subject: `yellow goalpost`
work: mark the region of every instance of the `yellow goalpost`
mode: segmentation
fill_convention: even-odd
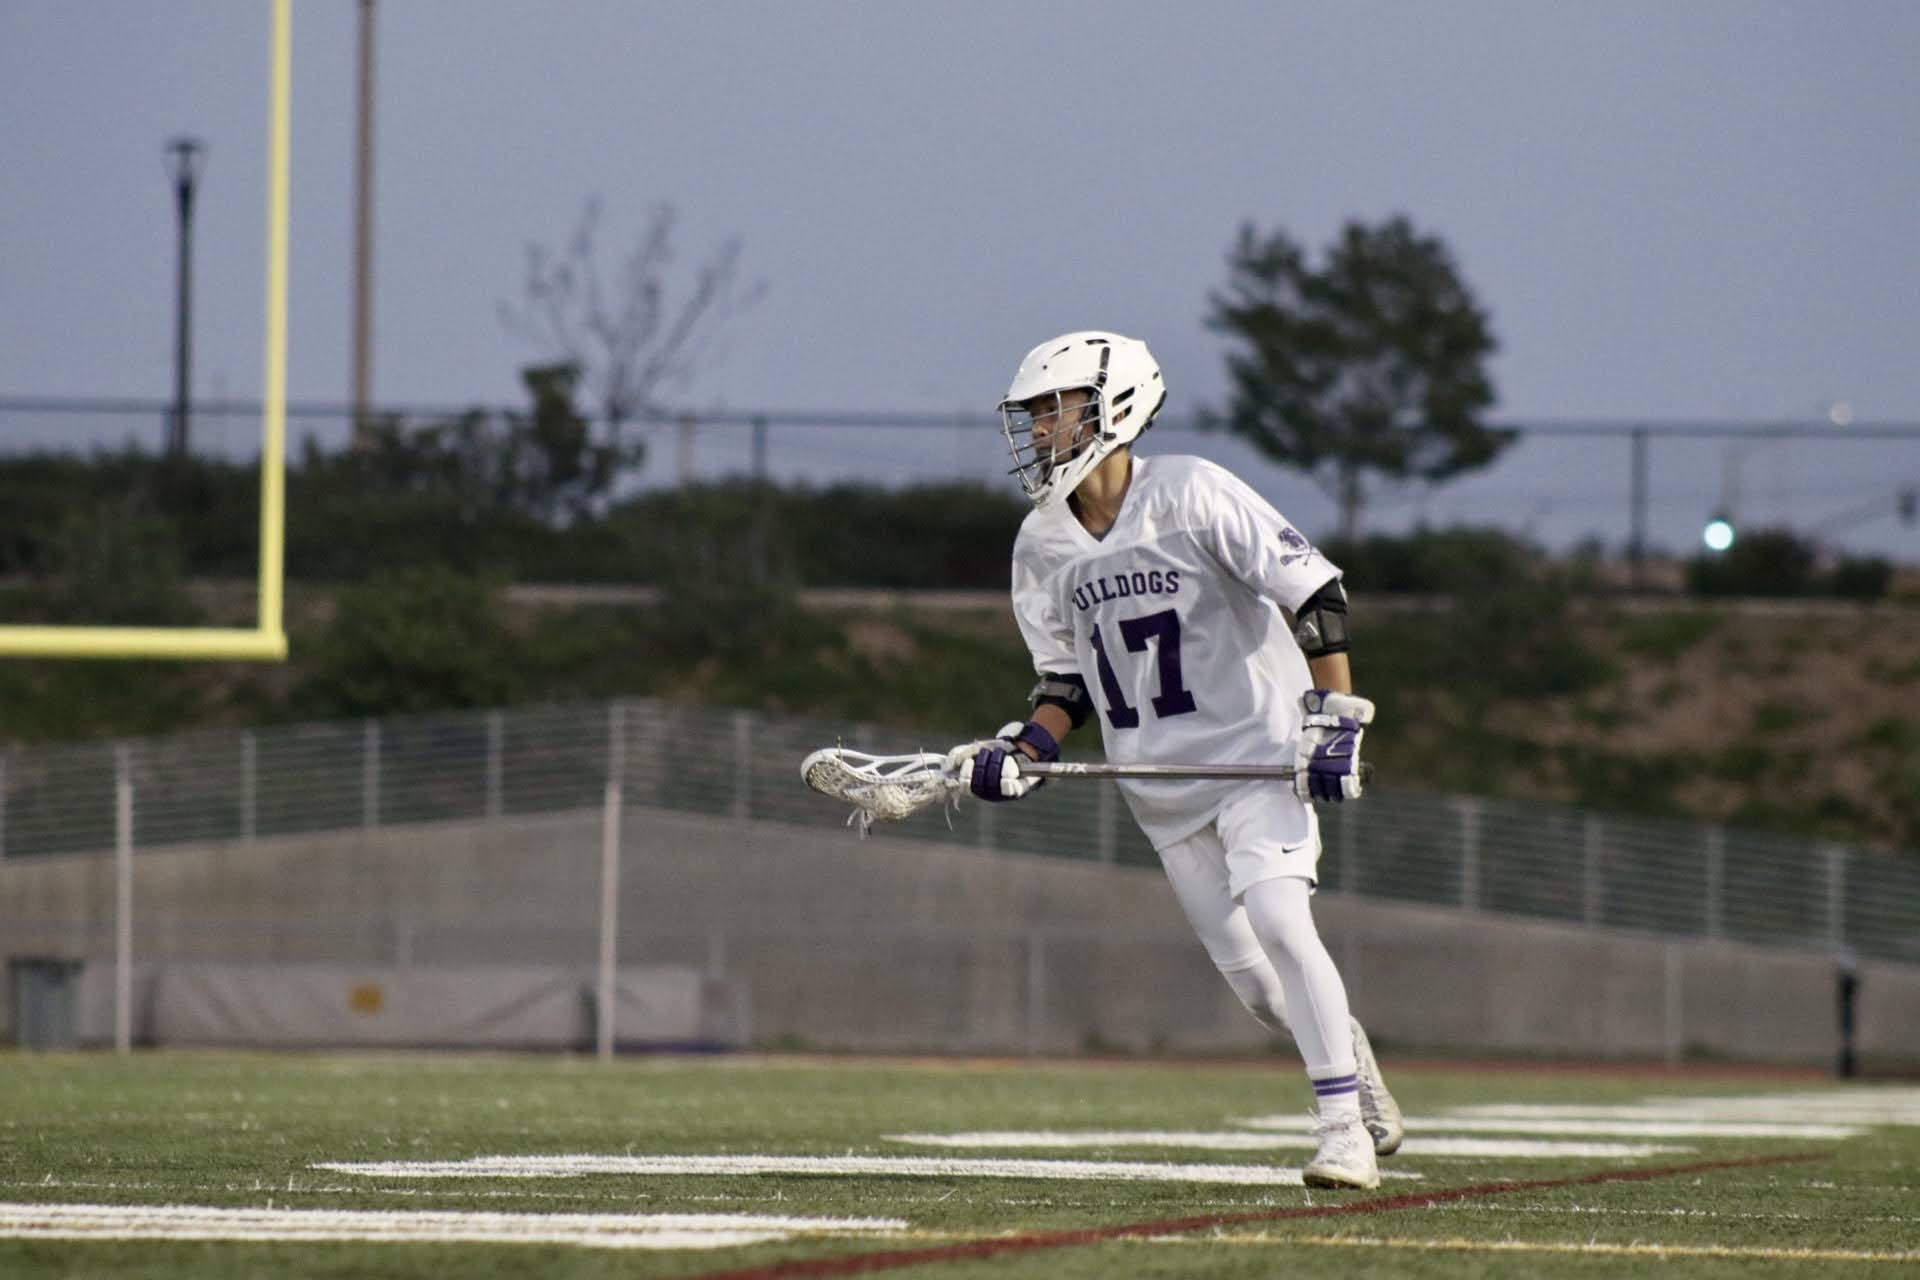
[[[270,81],[265,338],[257,624],[254,628],[202,628],[0,625],[0,656],[63,658],[242,659],[283,660],[288,652],[283,623],[284,479],[286,372],[291,0],[271,0]]]

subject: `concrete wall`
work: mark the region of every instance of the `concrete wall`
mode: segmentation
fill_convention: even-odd
[[[842,831],[630,809],[624,823],[620,902],[621,964],[697,964],[744,981],[759,1042],[868,1049],[1066,1052],[1086,1046],[1213,1051],[1260,1049],[1271,1038],[1243,1012],[1190,936],[1159,870],[985,852],[887,837],[861,841]],[[1377,1044],[1458,1051],[1646,1058],[1701,1053],[1750,1062],[1828,1063],[1836,1054],[1834,975],[1828,958],[1813,953],[1688,942],[1324,894],[1315,901],[1321,927]],[[598,920],[600,814],[589,811],[482,823],[447,823],[140,852],[135,859],[135,956],[144,962],[346,961],[382,965],[591,964]],[[0,862],[0,955],[65,954],[109,964],[113,953],[113,858],[77,855]],[[1920,1062],[1920,968],[1863,965],[1859,1045],[1865,1062]]]

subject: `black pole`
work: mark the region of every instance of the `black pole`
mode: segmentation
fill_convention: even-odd
[[[1644,571],[1648,493],[1648,449],[1647,428],[1636,425],[1631,432],[1631,481],[1630,514],[1631,528],[1629,545],[1630,585],[1635,591],[1644,588]]]
[[[191,327],[191,229],[192,183],[182,180],[177,183],[179,222],[174,410],[168,446],[169,455],[177,459],[185,456],[188,450],[190,399]]]
[[[174,397],[166,441],[166,453],[175,460],[185,458],[189,448],[191,350],[191,231],[193,200],[202,145],[194,138],[178,138],[169,143],[167,153],[175,185],[178,216],[178,254]]]
[[[1858,1062],[1856,1048],[1857,1006],[1860,983],[1857,965],[1851,956],[1842,956],[1836,963],[1836,992],[1839,1038],[1839,1051],[1835,1071],[1840,1078],[1850,1079],[1858,1076]]]
[[[354,203],[351,396],[352,408],[352,445],[357,449],[366,448],[371,408],[371,366],[373,215],[375,0],[359,0],[356,88],[357,114],[354,178]]]

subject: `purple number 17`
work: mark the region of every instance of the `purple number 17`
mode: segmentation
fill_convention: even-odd
[[[1180,650],[1180,623],[1177,611],[1169,608],[1153,614],[1120,620],[1118,627],[1127,652],[1144,653],[1150,640],[1157,640],[1156,652],[1160,691],[1149,700],[1156,717],[1164,718],[1196,711],[1196,702],[1183,683]],[[1096,624],[1089,639],[1096,655],[1097,673],[1106,703],[1106,716],[1115,729],[1136,728],[1140,723],[1140,710],[1128,704],[1111,662],[1100,629]]]

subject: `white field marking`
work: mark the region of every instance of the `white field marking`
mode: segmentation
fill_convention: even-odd
[[[1711,1109],[1705,1106],[1683,1107],[1671,1104],[1644,1103],[1618,1106],[1587,1105],[1497,1104],[1474,1105],[1451,1108],[1434,1118],[1435,1123],[1445,1123],[1460,1118],[1528,1119],[1545,1120],[1606,1120],[1663,1122],[1682,1120],[1749,1121],[1782,1122],[1786,1117],[1777,1110],[1762,1112],[1732,1109]],[[1810,1109],[1804,1106],[1795,1109],[1794,1115],[1805,1116]]]
[[[211,1208],[207,1207],[0,1203],[0,1238],[86,1240],[181,1240],[246,1242],[502,1243],[579,1245],[598,1248],[679,1249],[727,1247],[807,1236],[899,1233],[909,1225],[900,1219],[812,1218],[739,1214],[516,1214],[473,1212],[413,1212]]]
[[[0,1189],[27,1188],[42,1190],[53,1188],[82,1191],[100,1190],[163,1193],[265,1194],[282,1200],[303,1196],[368,1195],[366,1184],[334,1184],[276,1185],[204,1184],[142,1181],[124,1182],[61,1178],[45,1178],[28,1180],[0,1181]],[[411,1198],[504,1199],[544,1202],[573,1200],[604,1204],[605,1194],[544,1189],[516,1190],[496,1188],[447,1190],[407,1187],[384,1187],[378,1193],[385,1196]],[[779,1196],[751,1197],[772,1200]],[[749,1197],[714,1197],[745,1200]],[[633,1199],[651,1198],[644,1195],[634,1195]]]
[[[1859,1127],[1834,1124],[1671,1120],[1624,1120],[1465,1117],[1441,1116],[1406,1119],[1408,1131],[1432,1133],[1524,1133],[1634,1137],[1681,1137],[1837,1139],[1857,1136],[1865,1131]],[[1256,1129],[1290,1130],[1299,1128],[1300,1120],[1288,1114],[1247,1118],[1237,1122]]]
[[[1313,1149],[1317,1139],[1305,1133],[1118,1131],[1061,1132],[1057,1131],[982,1131],[945,1134],[915,1133],[884,1135],[885,1141],[924,1146],[984,1149],[1066,1149],[1131,1146],[1168,1147],[1220,1150]],[[1674,1145],[1435,1137],[1415,1135],[1406,1139],[1401,1153],[1429,1157],[1485,1158],[1596,1158],[1633,1159],[1656,1155],[1693,1153],[1694,1147]]]
[[[328,1162],[312,1167],[378,1178],[549,1178],[600,1175],[664,1176],[800,1174],[837,1176],[964,1177],[1303,1186],[1300,1168],[1253,1165],[883,1156],[810,1157],[806,1156],[731,1155],[619,1156],[563,1155],[479,1157],[457,1162]],[[1417,1179],[1421,1174],[1393,1170],[1382,1177]]]
[[[302,1196],[369,1195],[367,1185],[320,1183],[266,1186],[257,1181],[244,1185],[234,1183],[206,1184],[137,1181],[120,1182],[48,1177],[38,1179],[0,1181],[0,1189],[15,1188],[130,1191],[167,1193],[264,1194],[285,1199]],[[602,1205],[607,1198],[604,1192],[575,1192],[542,1187],[531,1189],[479,1188],[439,1189],[435,1188],[385,1186],[377,1194],[395,1198],[501,1199],[540,1202],[580,1201]],[[708,1196],[675,1195],[676,1201],[757,1203],[785,1201],[786,1197],[777,1191],[759,1195],[727,1194]],[[645,1200],[653,1197],[645,1193],[622,1193],[626,1200]]]
[[[1657,1095],[1648,1101],[1684,1105],[1704,1101],[1759,1105],[1798,1104],[1811,1099],[1827,1099],[1864,1102],[1920,1109],[1920,1086],[1873,1083],[1829,1084],[1811,1087],[1795,1087],[1754,1093],[1727,1095]]]
[[[1296,1236],[1264,1232],[1237,1234],[1176,1235],[1148,1237],[1149,1243],[1173,1245],[1317,1246],[1335,1248],[1362,1248],[1473,1253],[1535,1253],[1594,1256],[1785,1261],[1898,1263],[1920,1262],[1920,1250],[1864,1250],[1825,1248],[1789,1248],[1760,1246],[1675,1245],[1644,1243],[1490,1241],[1456,1237],[1432,1238],[1331,1236]]]
[[[1447,1115],[1555,1118],[1732,1120],[1804,1122],[1813,1116],[1824,1122],[1869,1125],[1875,1124],[1920,1126],[1920,1089],[1871,1085],[1732,1096],[1657,1096],[1633,1104],[1614,1106],[1579,1105],[1491,1104],[1452,1108]]]

